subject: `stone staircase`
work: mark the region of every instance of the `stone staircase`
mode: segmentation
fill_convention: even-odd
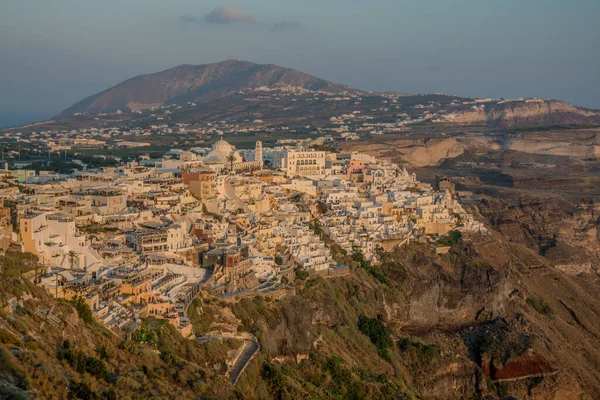
[[[42,305],[38,305],[38,306],[35,311],[37,315],[44,319],[41,326],[42,328],[44,324],[46,322],[55,327],[59,327],[61,320],[56,316],[52,314],[54,307],[50,309]]]
[[[258,343],[254,341],[249,340],[245,342],[244,347],[236,360],[228,372],[229,379],[232,384],[235,385],[239,377],[252,358],[259,349],[260,347]]]

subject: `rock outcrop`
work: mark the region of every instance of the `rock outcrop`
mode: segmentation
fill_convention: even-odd
[[[552,100],[535,100],[504,101],[479,104],[467,109],[458,111],[453,121],[457,123],[496,126],[542,126],[565,125],[584,125],[600,123],[600,111],[577,107],[562,101]]]

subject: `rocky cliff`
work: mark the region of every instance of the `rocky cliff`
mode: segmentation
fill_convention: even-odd
[[[235,310],[244,319],[244,328],[257,329],[269,345],[268,355],[251,367],[249,374],[241,379],[238,389],[246,397],[321,398],[330,395],[341,398],[422,398],[426,399],[477,398],[499,399],[510,398],[549,399],[594,399],[600,395],[599,308],[596,295],[597,283],[585,277],[570,276],[551,266],[549,261],[522,245],[505,242],[499,234],[488,237],[473,236],[464,239],[446,255],[436,255],[426,244],[415,244],[382,255],[381,275],[359,266],[348,276],[333,279],[313,278],[299,285],[298,296],[304,299],[302,308],[281,304],[249,302]],[[387,325],[394,344],[383,351],[357,328],[363,315],[383,322]],[[316,338],[311,346],[304,345],[291,351],[310,354],[300,365],[294,362],[286,342],[300,333],[294,326],[304,326],[307,335]],[[284,329],[272,316],[282,313],[295,322]],[[255,376],[263,379],[257,384]]]
[[[566,125],[595,125],[600,124],[600,111],[577,107],[562,101],[552,100],[535,100],[507,101],[484,103],[457,112],[453,122],[467,124],[476,124],[496,126],[543,126]]]

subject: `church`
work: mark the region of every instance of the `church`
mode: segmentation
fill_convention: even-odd
[[[262,146],[262,142],[257,141],[254,153],[255,157],[255,161],[244,161],[239,152],[234,147],[224,140],[222,139],[214,143],[211,150],[202,160],[204,164],[215,170],[229,169],[237,172],[258,170],[263,168]]]

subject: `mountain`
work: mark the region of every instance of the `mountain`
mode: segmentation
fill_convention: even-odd
[[[137,76],[104,91],[83,99],[61,113],[60,117],[79,113],[95,113],[146,109],[163,105],[179,104],[222,97],[239,91],[261,86],[273,87],[279,85],[299,86],[311,90],[325,89],[335,92],[356,91],[346,86],[332,83],[295,70],[271,64],[257,64],[245,61],[229,60],[221,62],[203,65],[181,65],[160,72]]]

